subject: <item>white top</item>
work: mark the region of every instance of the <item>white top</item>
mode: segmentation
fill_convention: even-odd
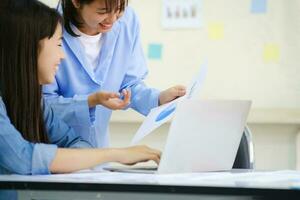
[[[77,27],[73,26],[72,27],[73,31],[78,35],[81,37],[78,37],[78,38],[83,48],[87,61],[92,69],[95,70],[98,65],[100,52],[102,46],[102,42],[101,38],[102,34],[100,33],[96,35],[91,36],[81,32]]]

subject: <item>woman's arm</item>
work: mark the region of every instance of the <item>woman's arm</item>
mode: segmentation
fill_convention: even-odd
[[[89,168],[93,167],[97,165],[109,162],[119,162],[123,164],[134,164],[140,162],[151,160],[155,161],[157,163],[159,162],[161,153],[157,150],[151,149],[145,146],[138,146],[126,148],[118,149],[112,149],[114,148],[106,149],[73,149],[76,148],[88,148],[92,147],[89,143],[83,140],[78,136],[74,132],[74,131],[58,118],[55,115],[51,107],[47,106],[47,104],[44,104],[45,108],[44,112],[44,117],[47,129],[50,142],[59,146],[53,159],[49,167],[49,171],[52,173],[67,173]],[[71,149],[66,149],[65,147],[69,147]]]
[[[145,146],[136,146],[132,147],[119,149],[115,148],[115,149],[111,148],[105,149],[65,149],[61,148],[57,150],[57,153],[53,161],[50,166],[50,173],[69,173],[80,170],[84,169],[91,168],[100,164],[111,162],[117,162],[128,165],[132,165],[141,162],[145,162],[151,160],[155,161],[158,164],[160,160],[161,152],[150,148]]]

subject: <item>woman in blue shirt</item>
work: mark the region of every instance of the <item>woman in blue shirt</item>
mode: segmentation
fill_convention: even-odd
[[[67,173],[91,167],[108,162],[119,162],[125,164],[133,164],[141,161],[152,160],[158,163],[160,158],[160,152],[144,146],[118,149],[93,149],[91,144],[75,134],[71,128],[57,118],[51,109],[45,103],[41,103],[41,85],[53,82],[55,74],[61,61],[64,57],[64,53],[61,47],[62,31],[59,14],[54,10],[35,0],[1,0],[0,11],[0,87],[1,94],[0,104],[0,174],[8,174],[12,173],[34,175],[34,174]]]
[[[56,75],[54,83],[44,86],[43,91],[45,97],[56,113],[78,132],[82,137],[98,147],[106,147],[109,145],[108,126],[112,110],[128,108],[132,108],[142,114],[147,115],[152,108],[169,102],[180,96],[185,95],[185,87],[181,86],[176,86],[162,92],[146,86],[144,80],[148,72],[141,44],[140,33],[140,28],[138,19],[132,8],[127,7],[127,0],[61,0],[61,6],[64,18],[63,47],[66,53],[66,58],[62,63]],[[126,99],[123,101],[118,98],[109,98],[103,104],[99,96],[107,94],[105,91],[111,91],[110,95],[123,93]],[[130,101],[124,101],[130,99]]]

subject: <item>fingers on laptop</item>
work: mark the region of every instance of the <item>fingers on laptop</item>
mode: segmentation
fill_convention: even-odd
[[[149,157],[150,159],[148,160],[152,160],[156,163],[159,164],[161,156],[161,151],[147,147],[148,146],[144,146],[145,150],[146,148],[148,155],[149,153]]]
[[[145,145],[140,145],[142,146],[137,146],[138,149],[139,147],[139,151],[144,154],[144,159],[141,161],[139,162],[146,162],[151,160],[158,164],[159,164],[161,155],[161,152],[159,150],[153,149]]]
[[[144,145],[139,145],[141,146],[134,146],[123,149],[120,150],[118,155],[119,159],[119,162],[123,164],[129,165],[133,165],[140,162],[146,162],[152,160],[156,163],[159,164],[161,155],[161,152],[157,150],[150,148]]]

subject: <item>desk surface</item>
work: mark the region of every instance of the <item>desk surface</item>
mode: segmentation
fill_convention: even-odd
[[[108,172],[94,172],[88,171],[86,172],[64,175],[27,176],[13,175],[4,175],[0,176],[0,189],[33,190],[46,190],[59,191],[63,190],[68,191],[105,191],[159,193],[205,194],[248,195],[296,195],[300,197],[300,171],[272,171],[264,172],[244,171],[222,172],[203,173],[181,174],[162,175],[154,174],[140,174]]]

